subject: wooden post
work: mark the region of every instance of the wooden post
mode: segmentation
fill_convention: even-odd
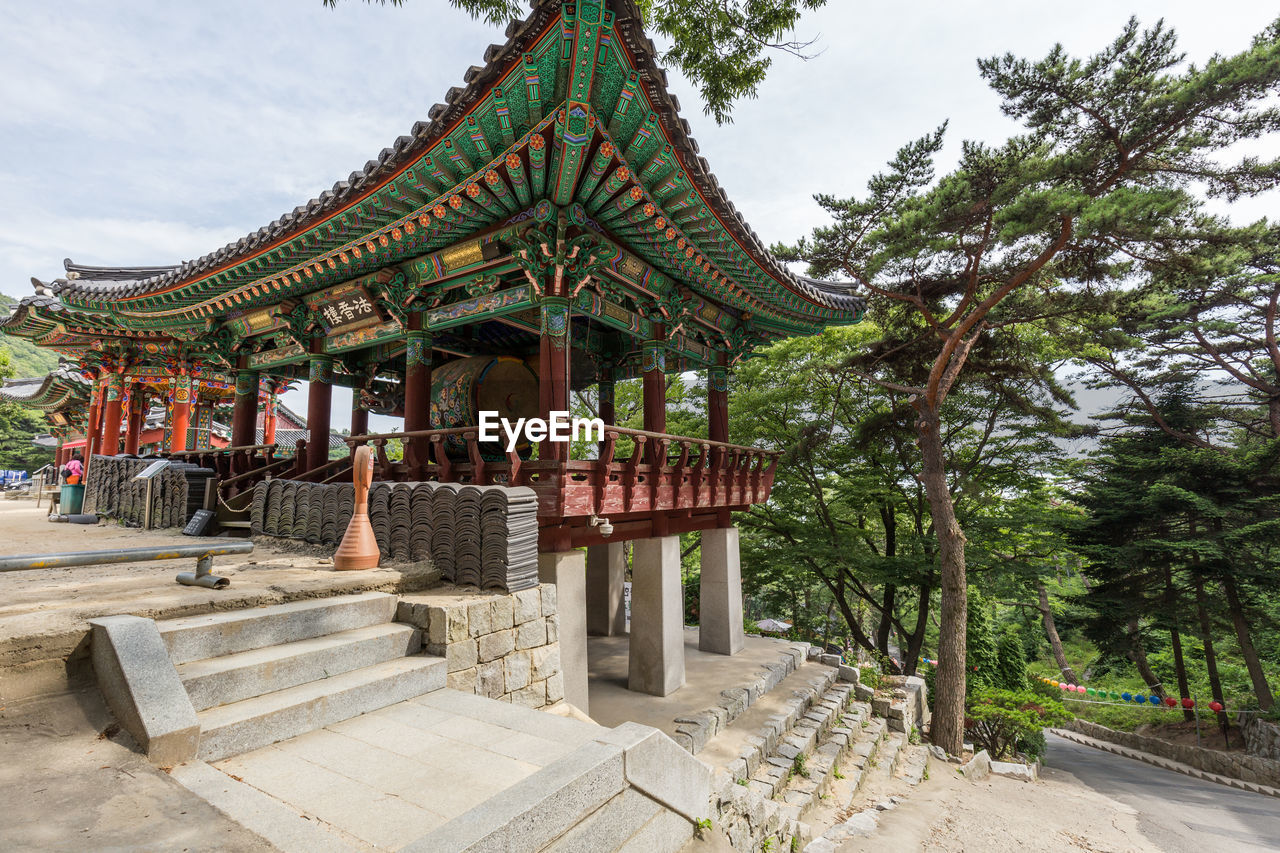
[[[364,435],[368,433],[368,420],[369,414],[368,409],[363,406],[360,397],[361,392],[359,388],[353,388],[350,435],[354,436],[359,435]]]
[[[615,383],[611,368],[604,368],[604,372],[598,383],[598,415],[606,425],[616,426],[616,398]]]
[[[540,366],[540,417],[549,421],[552,412],[569,410],[570,366],[570,333],[571,307],[568,298],[557,296],[543,297],[541,304]],[[569,444],[553,442],[548,439],[540,444],[539,458],[544,460],[557,459],[567,459]]]
[[[241,354],[239,361],[239,368],[236,374],[235,393],[233,404],[231,443],[233,447],[250,446],[256,444],[255,437],[258,410],[259,372],[249,369],[249,355]]]
[[[102,393],[102,384],[99,380],[94,382],[88,416],[85,431],[85,442],[84,460],[86,464],[93,454],[97,452],[99,445],[99,434],[101,422]]]
[[[665,328],[662,323],[653,323],[652,339],[642,345],[642,368],[644,429],[649,432],[666,433]],[[655,456],[656,444],[651,442],[647,445],[648,453],[647,461],[651,464],[657,464],[659,460]]]
[[[146,416],[146,392],[142,385],[134,385],[129,396],[129,411],[124,444],[124,453],[128,455],[138,455],[140,439]]]
[[[122,423],[122,408],[124,392],[123,385],[123,377],[117,373],[112,373],[107,376],[105,391],[105,407],[103,417],[103,433],[100,453],[107,456],[116,456],[120,451],[120,443]]]
[[[172,392],[169,404],[171,408],[170,417],[170,429],[169,452],[181,452],[188,449],[188,433],[190,425],[192,398],[192,379],[184,371],[172,378]]]
[[[409,328],[406,340],[404,392],[404,428],[406,432],[432,429],[430,415],[432,371],[432,337],[430,332],[423,328],[425,318],[421,311],[413,311],[408,316]],[[429,445],[427,439],[410,439],[405,449],[405,460],[413,471],[429,463]],[[353,426],[352,434],[357,434]]]
[[[277,414],[278,401],[276,389],[273,382],[268,392],[263,417],[263,444],[275,444],[276,440]]]
[[[708,370],[708,404],[709,440],[728,443],[729,438],[728,415],[728,386],[727,355],[722,352],[717,354],[717,364]]]
[[[329,444],[332,389],[333,361],[331,357],[317,351],[322,342],[314,341],[309,366],[309,383],[307,423],[309,435],[307,443],[307,470],[313,470],[327,463]]]

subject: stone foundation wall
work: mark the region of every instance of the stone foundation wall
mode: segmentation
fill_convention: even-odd
[[[509,594],[480,592],[472,588],[442,587],[401,597],[396,620],[424,628],[426,652],[446,658],[448,668],[447,687],[537,709],[563,700],[564,690],[559,644],[555,586],[546,584]]]
[[[1280,725],[1261,719],[1255,714],[1241,714],[1238,721],[1246,746],[1246,752],[1251,756],[1280,763]]]
[[[1077,719],[1071,722],[1069,728],[1081,734],[1179,762],[1203,771],[1258,784],[1280,787],[1280,762],[1245,754],[1224,752],[1198,747],[1168,743],[1158,738],[1113,730],[1100,725]]]
[[[909,734],[916,727],[924,728],[929,721],[929,712],[927,700],[927,691],[924,679],[916,676],[886,676],[882,678],[880,691],[872,701],[873,712],[878,716],[886,718],[890,730]]]

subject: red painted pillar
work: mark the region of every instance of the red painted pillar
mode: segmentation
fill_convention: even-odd
[[[322,342],[315,340],[309,365],[309,383],[307,425],[309,432],[307,444],[307,470],[313,470],[325,464],[328,459],[330,429],[333,363],[331,357],[317,351]]]
[[[273,385],[268,393],[263,418],[263,444],[271,445],[276,443],[277,411],[278,402],[277,393]]]
[[[616,402],[615,383],[611,368],[604,368],[604,372],[598,382],[598,403],[597,407],[598,415],[605,424],[611,426],[616,425]]]
[[[368,409],[362,405],[360,395],[362,391],[358,388],[353,388],[350,434],[354,436],[368,434],[368,418],[369,414]]]
[[[256,444],[255,435],[258,410],[259,372],[249,369],[247,355],[241,355],[236,376],[235,394],[233,404],[231,439],[231,447],[246,447]]]
[[[188,433],[190,425],[192,394],[192,382],[190,376],[181,373],[173,378],[173,389],[170,402],[171,409],[170,424],[170,452],[181,452],[187,450]]]
[[[717,354],[716,365],[708,369],[708,404],[709,440],[728,443],[729,437],[728,414],[728,384],[727,355],[722,352]]]
[[[130,455],[138,455],[141,433],[145,422],[146,408],[146,391],[141,385],[134,385],[129,396],[129,410],[127,426],[124,444],[124,453]]]
[[[105,405],[103,417],[103,433],[100,453],[103,455],[112,456],[119,454],[122,423],[122,409],[124,392],[123,385],[123,377],[117,373],[110,373],[107,378],[105,390]]]
[[[571,343],[570,332],[571,310],[569,299],[551,295],[541,301],[540,371],[540,417],[549,421],[552,411],[569,411],[570,367],[570,353]],[[539,459],[568,459],[568,444],[548,440],[540,444]]]
[[[430,418],[432,357],[432,334],[423,328],[425,319],[422,312],[414,311],[408,317],[409,328],[406,340],[404,392],[404,428],[406,432],[432,429]],[[429,441],[424,438],[410,439],[405,449],[406,460],[412,469],[429,462]],[[356,432],[353,420],[352,434],[362,434]],[[367,431],[367,411],[364,423]]]
[[[101,420],[102,382],[95,380],[91,398],[88,417],[85,430],[85,439],[84,462],[86,463],[96,453],[99,446],[99,433]]]
[[[654,323],[651,338],[642,345],[642,369],[644,430],[661,434],[666,432],[665,327],[660,323]]]

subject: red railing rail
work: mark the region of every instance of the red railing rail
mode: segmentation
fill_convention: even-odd
[[[540,514],[565,517],[741,507],[767,500],[781,452],[706,439],[606,426],[603,440],[595,444],[596,458],[521,459],[517,453],[506,451],[501,442],[480,442],[478,427],[469,427],[360,435],[343,438],[349,447],[372,445],[375,458],[375,480],[422,480],[530,486],[539,493]],[[405,458],[391,460],[386,446],[395,439],[405,444]],[[628,439],[633,451],[625,458],[618,457],[619,440]],[[454,459],[449,453],[449,438],[460,439],[464,449],[460,453],[455,442]],[[426,460],[415,458],[414,447],[428,447]]]

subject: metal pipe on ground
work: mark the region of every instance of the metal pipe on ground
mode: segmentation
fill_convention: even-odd
[[[216,589],[226,588],[230,582],[227,578],[211,575],[212,557],[217,556],[251,553],[255,547],[251,541],[239,540],[216,544],[209,543],[159,547],[72,552],[57,554],[0,556],[0,572],[4,572],[110,564],[196,557],[197,569],[195,573],[181,572],[176,579],[178,583]]]

